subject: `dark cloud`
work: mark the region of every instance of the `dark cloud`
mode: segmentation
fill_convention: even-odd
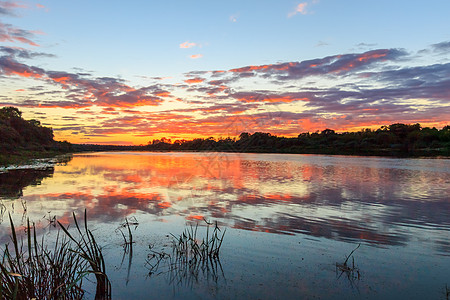
[[[366,69],[370,66],[375,63],[390,61],[394,61],[408,54],[403,50],[397,49],[379,49],[357,54],[347,54],[330,56],[319,59],[308,60],[300,62],[291,62],[268,65],[250,66],[228,70],[228,72],[238,74],[247,74],[244,76],[252,76],[249,74],[258,74],[264,77],[275,77],[280,80],[287,80],[300,79],[309,76],[342,75]]]
[[[17,61],[9,56],[2,56],[0,59],[0,74],[9,75],[16,75],[24,77],[28,77],[41,78],[45,75],[45,71],[43,69],[31,66],[17,62]]]
[[[238,92],[230,94],[231,97],[240,101],[245,102],[251,102],[262,103],[266,102],[277,103],[288,103],[296,101],[310,101],[316,98],[315,94],[310,92],[293,92],[279,93],[268,91],[252,91],[250,92]]]
[[[436,52],[442,53],[445,54],[449,54],[450,52],[450,41],[444,41],[446,42],[442,42],[435,44],[431,45],[431,48]]]
[[[170,92],[162,88],[158,85],[154,85],[136,89],[127,85],[124,80],[111,77],[101,77],[95,78],[83,76],[73,73],[54,71],[46,71],[43,69],[27,65],[19,62],[10,56],[2,56],[0,59],[0,74],[9,76],[14,75],[25,77],[29,77],[46,80],[65,89],[67,99],[72,101],[44,102],[39,102],[40,106],[51,107],[55,105],[62,105],[67,108],[67,104],[75,108],[84,107],[92,105],[103,106],[126,107],[149,105],[158,105],[163,102],[163,98],[167,97],[171,97]],[[41,92],[41,94],[50,94],[56,91]]]
[[[0,52],[12,57],[27,59],[32,59],[38,57],[47,57],[51,58],[56,57],[55,55],[46,53],[38,52],[31,51],[26,49],[14,47],[15,48],[11,47],[0,46]]]

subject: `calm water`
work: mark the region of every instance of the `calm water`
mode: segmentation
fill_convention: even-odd
[[[12,214],[17,225],[24,225],[27,218],[35,222],[40,231],[51,239],[57,229],[49,222],[54,217],[65,225],[72,222],[72,211],[81,217],[86,207],[90,225],[104,250],[113,291],[113,299],[168,299],[172,298],[195,299],[415,299],[445,299],[445,286],[450,284],[450,159],[401,159],[370,157],[265,154],[178,153],[109,153],[76,154],[68,162],[32,169],[10,170],[0,174],[0,191],[1,207],[0,242],[4,245],[9,239],[8,213]],[[163,263],[154,274],[149,274],[149,245],[159,251],[170,251],[171,240],[168,234],[180,234],[188,224],[202,224],[202,218],[218,222],[222,229],[227,229],[220,257],[220,264],[192,270],[171,271]],[[125,218],[135,217],[139,224],[133,231],[134,240],[133,257],[123,251],[123,236],[116,230]],[[336,262],[341,262],[359,243],[361,247],[354,252],[355,263],[360,271],[360,278],[349,278],[336,271]]]

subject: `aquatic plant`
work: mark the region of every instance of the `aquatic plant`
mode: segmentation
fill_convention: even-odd
[[[123,222],[116,230],[116,232],[120,232],[124,240],[124,245],[123,243],[124,251],[125,253],[132,252],[133,237],[132,234],[130,226],[135,226],[136,229],[139,224],[139,223],[135,217],[131,217],[129,221],[126,217],[125,222]],[[124,234],[123,229],[127,229],[126,230],[128,237]]]
[[[149,277],[161,275],[163,274],[167,276],[167,280],[169,284],[184,285],[190,287],[196,282],[204,281],[217,283],[220,278],[225,278],[221,263],[219,258],[214,259],[210,258],[203,260],[190,260],[183,256],[171,256],[163,252],[158,254],[153,253],[147,262],[147,265],[149,269]],[[152,264],[153,258],[157,262]]]
[[[111,299],[111,287],[110,282],[106,273],[106,269],[104,259],[101,248],[97,243],[92,233],[88,228],[87,221],[87,214],[85,209],[84,218],[84,233],[78,223],[74,212],[73,216],[77,232],[79,236],[77,240],[58,220],[58,223],[64,232],[77,246],[75,250],[71,250],[87,262],[90,267],[91,268],[86,271],[95,275],[97,283],[95,299]]]
[[[355,264],[354,256],[352,256],[355,251],[361,246],[361,244],[357,244],[359,245],[349,253],[351,254],[348,255],[343,263],[336,263],[336,271],[341,271],[339,278],[345,273],[350,281],[352,281],[356,279],[360,280],[360,275],[359,268],[356,267]],[[348,261],[351,256],[352,258],[352,264],[351,267],[348,263]]]
[[[221,235],[221,230],[218,226],[217,220],[214,224],[209,222],[205,219],[203,219],[206,224],[206,236],[201,240],[197,237],[198,223],[194,226],[189,227],[178,237],[172,234],[171,234],[174,239],[173,244],[173,249],[175,252],[176,256],[183,257],[193,261],[200,260],[213,259],[219,257],[220,250],[226,230],[225,229]],[[211,233],[210,232],[210,225],[215,225]]]
[[[87,261],[71,250],[71,244],[65,236],[60,236],[58,231],[54,248],[49,250],[45,245],[43,237],[40,243],[36,236],[35,226],[30,224],[29,220],[27,221],[26,232],[26,246],[23,239],[19,240],[11,216],[9,216],[11,229],[11,235],[12,245],[14,249],[11,252],[7,243],[2,254],[2,259],[0,265],[0,299],[80,299],[84,296],[84,291],[81,287],[83,278],[87,270]]]
[[[198,223],[185,229],[179,236],[172,235],[172,255],[163,251],[155,251],[151,245],[149,247],[151,252],[148,256],[147,264],[149,271],[149,276],[155,276],[163,274],[168,274],[168,279],[170,283],[193,285],[191,283],[198,281],[200,276],[202,276],[209,280],[211,279],[216,283],[220,275],[224,277],[219,255],[225,232],[220,229],[217,222],[211,223],[204,219],[206,225],[206,235],[200,240],[198,234]],[[213,230],[209,228],[214,225]]]
[[[120,267],[122,267],[126,255],[128,254],[128,262],[127,273],[126,284],[128,284],[130,276],[130,272],[132,263],[133,255],[133,236],[131,230],[130,225],[134,225],[136,229],[139,224],[136,218],[132,217],[129,221],[127,217],[125,220],[116,230],[116,232],[120,232],[124,240],[123,249],[124,250],[121,262]],[[123,231],[125,228],[128,236],[128,239],[126,235]]]

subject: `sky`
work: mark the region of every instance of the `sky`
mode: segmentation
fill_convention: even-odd
[[[13,106],[19,108],[26,119],[36,119],[53,128],[56,140],[65,140],[74,143],[137,145],[165,137],[172,140],[213,137],[217,138],[236,137],[242,132],[269,132],[283,137],[329,128],[338,131],[353,131],[397,123],[419,123],[425,126],[441,128],[450,122],[450,0],[410,1],[313,0],[305,1],[114,1],[70,1],[42,0],[38,1],[0,1],[0,106]]]

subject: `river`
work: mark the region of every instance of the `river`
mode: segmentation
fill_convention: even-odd
[[[61,163],[54,162],[2,171],[0,175],[1,206],[0,240],[3,245],[10,240],[9,212],[19,228],[28,219],[35,223],[39,233],[51,238],[57,231],[54,219],[66,225],[73,223],[72,212],[81,217],[86,209],[89,223],[103,250],[112,287],[113,299],[346,299],[445,299],[445,287],[450,285],[450,159],[413,159],[373,157],[280,154],[198,153],[104,152],[77,154]],[[172,253],[172,234],[178,235],[191,225],[199,224],[199,233],[206,231],[204,219],[216,223],[225,234],[219,260],[195,269],[171,269],[167,260],[155,268],[152,251]],[[132,255],[123,248],[124,239],[118,228],[127,219],[137,224],[131,226],[134,243]],[[354,260],[355,272],[343,272],[339,267],[358,245],[349,262]]]

